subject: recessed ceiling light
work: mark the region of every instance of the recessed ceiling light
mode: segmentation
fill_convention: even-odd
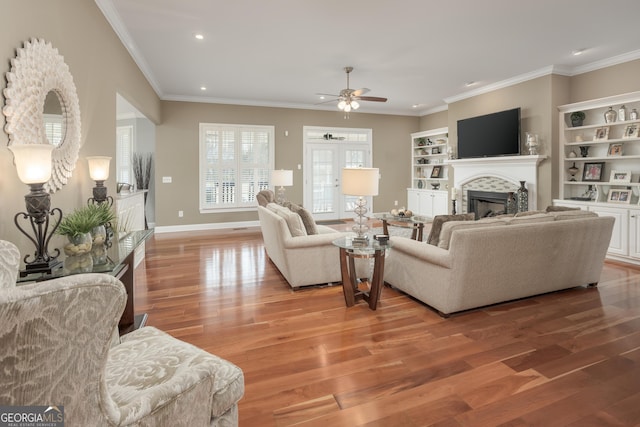
[[[204,38],[203,34],[197,33],[196,33],[194,37],[199,40],[203,40]]]
[[[571,52],[573,56],[577,56],[582,54],[585,50],[584,48],[580,49],[576,49]]]
[[[204,86],[201,86],[200,89],[201,91],[205,91],[208,89]]]
[[[475,81],[470,81],[466,83],[465,84],[466,87],[470,87],[475,85],[478,83]]]
[[[419,104],[414,104],[413,103],[412,108],[418,108],[419,106]]]
[[[326,99],[324,98],[326,97],[321,95],[320,98],[322,100]]]

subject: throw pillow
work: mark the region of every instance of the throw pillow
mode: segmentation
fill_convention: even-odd
[[[519,212],[515,214],[515,217],[522,217],[536,215],[541,214],[545,214],[545,211],[535,210],[537,211],[531,211]]]
[[[283,218],[284,218],[290,232],[293,237],[304,236],[306,235],[306,231],[300,215],[289,210],[290,209],[283,208],[282,210],[278,210],[276,213]]]
[[[550,214],[557,220],[579,219],[584,218],[595,217],[599,216],[595,212],[583,210],[578,209],[578,210],[557,211]]]
[[[266,206],[267,204],[275,202],[275,196],[272,190],[261,190],[256,196],[257,203],[261,206]]]
[[[508,223],[512,225],[515,224],[538,223],[539,222],[552,222],[556,219],[550,214],[543,213],[541,214],[529,215],[521,216],[517,216],[510,219]]]
[[[313,235],[318,234],[318,232],[315,221],[312,216],[310,212],[302,207],[293,203],[289,203],[289,208],[292,212],[297,213],[300,217],[302,221],[306,231],[307,235]]]
[[[431,226],[431,230],[429,235],[427,239],[427,243],[436,246],[438,245],[440,239],[440,235],[443,224],[450,221],[471,221],[475,220],[475,213],[466,213],[468,214],[446,215],[436,215],[433,219]]]

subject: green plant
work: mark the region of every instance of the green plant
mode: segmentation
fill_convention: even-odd
[[[584,112],[580,111],[576,111],[576,112],[571,113],[570,117],[572,121],[579,121],[584,120],[586,116]]]
[[[98,226],[106,224],[114,220],[115,216],[110,206],[105,203],[97,205],[91,204],[75,210],[70,214],[64,216],[60,224],[56,230],[56,233],[64,236],[73,237],[91,232],[92,229]]]

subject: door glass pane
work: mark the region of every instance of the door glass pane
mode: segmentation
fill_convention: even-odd
[[[324,213],[335,211],[334,200],[334,195],[335,187],[333,150],[329,149],[318,149],[312,151],[312,163],[313,161],[312,184],[313,193],[312,200],[312,213]]]

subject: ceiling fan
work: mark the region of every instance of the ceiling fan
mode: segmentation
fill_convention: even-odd
[[[363,95],[371,90],[367,88],[355,89],[349,88],[349,75],[353,70],[353,66],[348,66],[343,68],[347,75],[347,85],[346,89],[342,89],[339,94],[339,95],[318,93],[318,95],[325,96],[330,96],[336,98],[319,103],[321,104],[331,102],[338,101],[338,109],[345,111],[345,117],[347,117],[350,111],[358,109],[360,105],[358,101],[386,102],[387,98],[380,97],[364,96]]]

